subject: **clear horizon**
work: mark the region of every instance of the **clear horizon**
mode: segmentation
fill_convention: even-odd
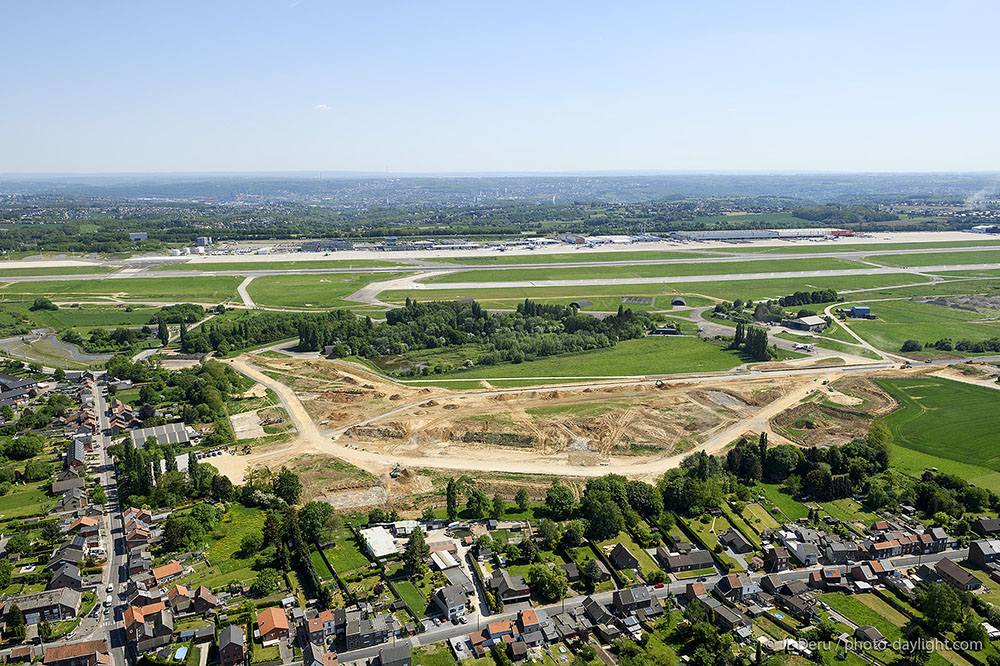
[[[208,4],[188,2],[134,5],[88,4],[57,1],[15,4],[4,12],[12,29],[0,48],[9,63],[6,104],[0,107],[0,126],[5,127],[0,176],[312,173],[413,176],[905,173],[990,173],[1000,170],[1000,134],[992,130],[1000,103],[993,45],[1000,4],[969,1],[946,6],[928,2],[842,3],[830,7],[781,2],[706,4],[637,2],[609,12],[603,3],[508,3],[498,8],[445,2],[427,6],[398,2],[357,6],[314,1],[230,2]]]

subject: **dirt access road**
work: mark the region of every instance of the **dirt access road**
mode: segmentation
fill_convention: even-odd
[[[539,387],[499,390],[481,390],[435,397],[404,405],[361,422],[348,424],[336,430],[323,432],[317,426],[291,388],[254,368],[241,356],[224,362],[274,391],[297,429],[297,434],[292,442],[275,449],[243,456],[225,454],[212,462],[234,482],[241,483],[246,469],[259,466],[276,466],[298,455],[312,453],[330,455],[377,475],[384,474],[397,464],[406,467],[427,467],[443,469],[585,477],[615,473],[634,478],[654,477],[680,465],[682,459],[697,451],[716,453],[743,434],[770,431],[769,420],[800,401],[811,392],[817,390],[823,380],[832,380],[849,371],[871,372],[887,366],[792,369],[766,373],[779,376],[814,375],[813,381],[805,383],[762,408],[755,414],[718,431],[692,450],[682,454],[638,462],[633,458],[609,458],[605,464],[584,466],[568,464],[565,455],[537,455],[526,457],[524,452],[503,453],[491,451],[488,458],[463,456],[445,453],[437,455],[404,456],[379,454],[339,443],[336,438],[351,427],[367,425],[413,410],[433,400],[440,402],[474,396],[478,397],[535,392]],[[601,388],[611,386],[646,386],[656,384],[656,379],[629,382],[601,381],[575,384],[574,388]],[[719,376],[661,380],[665,383],[719,382]],[[729,376],[733,379],[762,377],[760,371]]]

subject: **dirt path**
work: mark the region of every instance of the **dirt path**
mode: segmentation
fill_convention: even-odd
[[[444,452],[411,456],[382,454],[339,443],[336,438],[352,427],[366,425],[410,411],[432,401],[453,400],[471,396],[477,397],[534,392],[539,387],[458,393],[443,397],[430,398],[402,406],[357,423],[348,424],[334,431],[321,432],[293,390],[249,365],[242,356],[224,362],[274,391],[298,430],[290,444],[273,450],[242,456],[224,455],[212,462],[232,480],[242,482],[244,473],[249,467],[275,465],[304,453],[318,453],[330,455],[377,475],[387,472],[398,463],[404,467],[426,467],[459,470],[588,477],[616,473],[631,477],[653,477],[678,466],[684,458],[698,451],[716,453],[742,435],[768,431],[778,442],[784,439],[771,431],[769,423],[771,418],[798,402],[816,387],[822,379],[831,379],[840,375],[844,369],[787,370],[782,373],[793,375],[805,372],[818,375],[813,382],[806,383],[764,407],[755,415],[721,428],[692,450],[669,457],[637,461],[633,458],[611,458],[599,465],[570,465],[566,452],[550,455],[492,452],[487,456]],[[604,381],[577,385],[578,389],[588,387],[653,385],[655,381],[613,382]],[[671,379],[667,383],[718,381],[718,377]],[[759,372],[731,377],[760,377]]]

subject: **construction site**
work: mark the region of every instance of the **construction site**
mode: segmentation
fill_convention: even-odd
[[[400,384],[346,362],[295,358],[278,354],[245,356],[233,362],[275,391],[283,406],[272,408],[289,415],[282,434],[212,461],[236,482],[251,468],[287,466],[301,475],[308,498],[322,498],[341,508],[380,505],[436,490],[435,480],[456,474],[469,474],[483,483],[508,487],[526,485],[543,494],[549,478],[581,479],[613,472],[651,481],[697,450],[716,455],[743,436],[768,432],[771,443],[806,447],[838,445],[865,435],[873,418],[892,411],[898,404],[875,384],[874,378],[899,375],[898,367],[846,375],[836,367],[798,375],[787,370],[751,377],[718,376],[662,381],[603,382],[545,387],[457,389]],[[961,371],[939,367],[906,370],[961,375]]]

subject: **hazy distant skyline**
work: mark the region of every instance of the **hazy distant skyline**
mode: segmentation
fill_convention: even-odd
[[[364,171],[377,173],[731,171],[997,171],[1000,167],[998,60],[995,37],[1000,5],[988,2],[928,3],[662,2],[348,3],[319,0],[196,3],[40,2],[4,6],[4,103],[0,105],[0,173]]]

